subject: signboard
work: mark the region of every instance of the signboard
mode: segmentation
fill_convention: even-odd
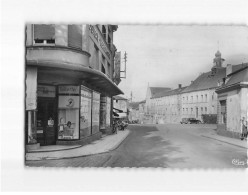
[[[80,87],[79,86],[75,86],[67,85],[65,86],[59,86],[59,91],[58,89],[59,94],[74,94],[79,95],[79,94]]]
[[[56,95],[56,87],[54,86],[38,85],[38,88],[37,93],[38,97],[55,97]]]
[[[37,107],[37,92],[36,94],[37,86],[37,68],[32,68],[28,67],[26,73],[26,110],[35,110]]]
[[[121,61],[121,52],[117,52],[116,51],[114,60],[115,72],[115,76],[114,74],[115,79],[120,79],[120,75]]]
[[[59,96],[59,106],[58,106],[59,108],[70,109],[75,108],[79,108],[79,96]]]
[[[111,58],[111,53],[106,43],[102,38],[99,31],[93,26],[91,25],[89,25],[89,30],[91,37],[93,37],[96,42],[97,45],[99,45],[99,47],[108,58],[109,61]]]

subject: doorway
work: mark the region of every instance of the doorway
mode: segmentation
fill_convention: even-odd
[[[44,146],[45,145],[52,145],[56,144],[57,120],[57,108],[55,98],[38,98],[38,102],[37,107],[38,108],[37,115],[37,142]]]

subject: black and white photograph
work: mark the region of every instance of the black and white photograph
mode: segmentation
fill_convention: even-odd
[[[26,89],[25,122],[25,165],[30,166],[75,167],[153,167],[176,168],[247,168],[247,148],[248,56],[246,52],[248,48],[247,39],[248,30],[247,26],[187,25],[149,25],[63,24],[26,24],[25,29],[26,46],[25,82]]]
[[[95,191],[161,191],[166,188],[171,191],[200,190],[210,191],[210,185],[218,190],[243,191],[247,188],[248,147],[247,143],[248,125],[248,34],[247,20],[242,15],[232,15],[237,22],[228,16],[232,8],[239,13],[245,9],[246,1],[238,0],[237,7],[212,1],[209,6],[204,0],[201,6],[190,0],[188,4],[176,0],[178,8],[185,7],[184,11],[174,12],[175,4],[169,1],[156,3],[149,0],[142,1],[138,0],[133,6],[130,1],[118,1],[114,3],[110,0],[88,2],[84,5],[84,1],[54,1],[49,9],[40,0],[36,0],[38,8],[28,0],[22,3],[12,0],[8,2],[4,0],[1,8],[3,12],[1,41],[2,67],[1,113],[2,117],[2,178],[5,191],[17,190],[32,191]],[[194,10],[195,16],[188,22],[188,8]],[[210,19],[205,22],[204,14]],[[197,6],[204,10],[201,14]],[[188,187],[187,182],[194,187]],[[239,180],[233,181],[236,176]]]

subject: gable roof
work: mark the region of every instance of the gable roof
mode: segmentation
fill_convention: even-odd
[[[183,90],[187,88],[188,87],[182,87],[180,88],[179,88],[172,90],[167,91],[163,91],[154,95],[152,99],[157,98],[168,96],[176,95],[181,93]]]
[[[154,95],[163,91],[167,91],[171,90],[171,88],[165,87],[150,87],[151,93],[151,97],[152,99]]]
[[[235,72],[234,72],[228,76],[229,78],[225,84],[223,85],[228,86],[232,85],[242,82],[248,82],[248,66],[247,66],[243,68]]]
[[[212,88],[214,88],[218,87],[218,81],[224,77],[225,77],[226,73],[226,68],[219,68],[215,74],[213,76],[212,71],[211,71],[204,73],[199,76],[184,90],[181,92],[183,93],[195,91],[204,90]]]

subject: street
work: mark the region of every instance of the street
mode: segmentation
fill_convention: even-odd
[[[166,124],[162,125],[129,125],[128,129],[131,131],[128,137],[122,142],[118,148],[110,152],[91,156],[67,159],[55,160],[31,161],[27,161],[26,165],[30,166],[61,167],[153,167],[176,168],[245,168],[247,165],[235,165],[231,162],[235,159],[246,162],[247,157],[247,153],[246,149],[233,145],[204,137],[204,135],[212,134],[216,134],[215,130],[216,126],[214,125],[197,125]]]

